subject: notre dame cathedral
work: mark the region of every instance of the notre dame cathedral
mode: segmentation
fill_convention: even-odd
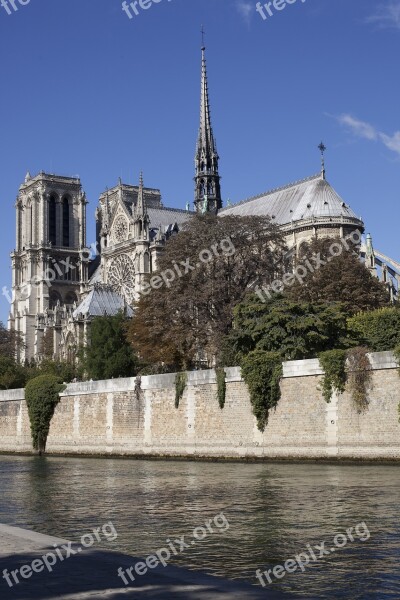
[[[194,210],[164,207],[159,189],[145,187],[142,174],[138,186],[127,185],[122,182],[101,194],[96,212],[96,248],[87,249],[86,232],[86,208],[88,202],[79,179],[41,172],[33,177],[28,173],[19,190],[16,205],[16,247],[12,254],[12,301],[8,327],[20,332],[24,342],[19,357],[20,361],[43,358],[45,338],[48,355],[49,340],[53,358],[73,359],[79,347],[86,344],[91,320],[97,316],[115,314],[122,309],[129,316],[133,315],[132,302],[138,298],[145,276],[157,269],[157,261],[167,239],[179,231],[182,225],[196,212],[212,212],[221,217],[225,215],[267,215],[282,228],[289,248],[296,249],[313,236],[345,236],[356,230],[364,231],[364,223],[339,196],[326,180],[324,162],[320,174],[223,208],[220,183],[219,158],[211,123],[205,51],[202,47],[200,125],[195,157],[195,187]],[[380,276],[394,290],[398,286],[400,265],[373,250],[371,238],[367,237],[363,252],[368,268],[374,271],[380,266]],[[321,144],[322,157],[325,149]]]

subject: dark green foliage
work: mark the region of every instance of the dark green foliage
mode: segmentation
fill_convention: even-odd
[[[356,339],[360,345],[367,346],[370,350],[375,352],[392,350],[398,345],[400,345],[400,308],[390,307],[357,314],[348,320],[348,326],[351,336]]]
[[[330,402],[334,391],[341,393],[345,391],[346,382],[347,378],[346,373],[346,350],[330,350],[320,354],[319,359],[321,366],[324,371],[322,391],[324,399],[329,403]]]
[[[25,396],[27,404],[31,427],[32,440],[34,449],[41,453],[45,451],[50,424],[56,406],[59,401],[59,394],[65,387],[61,382],[59,378],[53,375],[42,375],[28,382],[25,391]]]
[[[226,392],[226,374],[224,368],[215,368],[217,383],[217,392],[218,402],[221,409],[223,409],[225,404]]]
[[[280,353],[268,352],[261,350],[255,350],[244,356],[241,362],[241,368],[242,376],[249,390],[253,413],[257,419],[258,429],[263,432],[268,423],[269,411],[276,406],[281,396],[280,385],[280,381],[283,373]]]
[[[36,375],[43,374],[53,375],[58,377],[62,381],[66,383],[72,382],[75,378],[79,379],[83,379],[83,368],[74,364],[74,363],[60,361],[56,361],[45,359],[38,366],[36,370],[38,371]]]
[[[279,352],[283,360],[295,360],[315,357],[320,352],[336,347],[343,347],[348,343],[346,336],[346,315],[340,304],[296,302],[281,296],[276,296],[264,304],[257,296],[251,295],[235,308],[234,329],[228,337],[226,345],[231,355],[235,354],[236,361],[252,350],[262,350],[268,352]]]
[[[9,389],[24,388],[27,378],[27,369],[15,362],[14,358],[0,355],[0,389],[4,390]]]
[[[14,359],[18,349],[22,349],[23,345],[22,339],[20,335],[14,331],[7,329],[4,325],[0,320],[0,356]]]
[[[131,346],[126,338],[126,332],[127,320],[122,313],[112,316],[97,317],[93,320],[90,330],[90,343],[84,350],[82,363],[87,377],[95,380],[108,379],[122,377],[130,377],[136,374],[138,367],[138,360],[134,354]]]
[[[368,349],[364,347],[357,347],[348,351],[347,356],[347,363],[346,367],[347,373],[348,388],[351,394],[353,400],[360,413],[368,407],[368,392],[371,388],[372,376],[372,367],[368,355]]]
[[[182,373],[177,373],[175,377],[175,408],[179,408],[179,404],[181,399],[182,399],[187,383],[187,373],[185,372],[180,372]]]
[[[302,244],[299,251],[298,264],[306,267],[307,275],[301,284],[298,280],[292,287],[287,288],[285,294],[295,300],[313,303],[320,302],[340,302],[349,315],[362,311],[372,310],[385,306],[390,306],[390,298],[386,286],[370,273],[360,259],[358,247],[350,242],[347,250],[339,238],[319,238],[315,237],[307,244]],[[330,250],[335,244],[341,253],[337,256],[333,256]],[[315,256],[319,257],[319,267],[310,271],[308,265],[316,266]]]

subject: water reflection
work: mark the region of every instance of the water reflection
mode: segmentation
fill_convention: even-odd
[[[307,544],[331,543],[335,534],[365,521],[371,534],[370,541],[356,540],[337,552],[309,566],[304,573],[288,574],[273,585],[277,588],[299,593],[302,597],[371,599],[400,598],[398,569],[400,533],[397,515],[400,496],[400,466],[281,464],[239,464],[60,458],[0,457],[0,521],[75,540],[85,533],[111,520],[118,531],[118,538],[111,546],[127,553],[144,556],[164,546],[166,539],[187,535],[220,512],[229,520],[230,528],[211,535],[174,559],[175,563],[218,575],[255,582],[255,568],[271,568],[305,550]]]

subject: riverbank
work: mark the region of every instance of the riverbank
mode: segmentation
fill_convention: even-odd
[[[46,450],[51,455],[128,456],[134,458],[182,458],[208,460],[283,460],[400,461],[400,428],[398,408],[400,395],[400,381],[397,362],[391,352],[370,354],[372,384],[368,394],[368,404],[362,411],[347,389],[342,395],[335,393],[328,404],[322,396],[323,372],[317,359],[288,362],[284,363],[280,399],[276,408],[270,411],[269,420],[264,432],[259,431],[252,409],[249,392],[238,367],[227,368],[225,403],[221,410],[218,400],[216,374],[214,370],[188,372],[186,386],[178,407],[175,406],[175,374],[144,376],[139,380],[134,378],[72,383],[63,391],[51,422]],[[30,453],[32,448],[29,418],[23,390],[0,391],[0,452]]]
[[[0,524],[0,572],[4,574],[0,582],[0,597],[4,600],[49,600],[54,599],[83,600],[97,598],[112,600],[126,599],[161,600],[213,600],[217,597],[221,600],[257,600],[262,598],[270,600],[289,600],[296,597],[289,594],[271,591],[265,592],[249,585],[230,581],[181,568],[159,566],[148,571],[129,586],[125,586],[118,576],[118,568],[126,570],[140,560],[121,553],[88,548],[84,549],[66,540],[41,534],[31,531]],[[59,560],[51,566],[51,572],[42,564],[42,570],[39,571],[43,556],[50,552],[54,555],[56,545],[59,549],[68,545],[71,552],[69,559]]]

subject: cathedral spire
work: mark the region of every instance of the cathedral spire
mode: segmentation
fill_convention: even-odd
[[[217,212],[222,206],[219,170],[218,171],[219,159],[216,144],[212,129],[208,88],[208,83],[206,63],[204,41],[203,39],[202,54],[201,82],[200,124],[195,159],[196,172],[195,179],[196,184],[195,191],[195,208],[197,212]]]
[[[139,239],[148,239],[148,227],[150,220],[148,215],[144,192],[143,171],[140,174],[140,181],[139,186],[138,197],[134,213],[135,214],[136,236]]]
[[[143,173],[141,170],[140,175],[140,180],[139,185],[138,198],[136,206],[136,215],[139,217],[143,217],[147,211],[146,209],[146,205],[144,195],[144,188]]]

